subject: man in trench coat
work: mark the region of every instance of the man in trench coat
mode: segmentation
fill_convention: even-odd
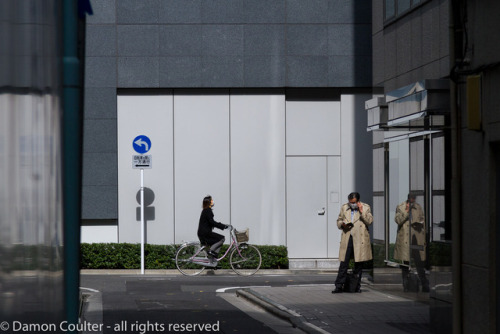
[[[358,283],[356,288],[356,292],[360,292],[360,285],[362,273],[362,263],[372,259],[372,252],[368,227],[373,221],[370,205],[360,202],[360,193],[354,192],[348,195],[349,202],[342,205],[339,216],[337,220],[337,226],[342,232],[339,256],[341,261],[337,277],[335,283],[336,288],[331,293],[338,293],[343,292],[343,287],[346,281],[348,267],[350,259],[353,257],[355,262],[354,274],[358,279]]]
[[[423,292],[429,292],[429,283],[425,273],[426,247],[426,240],[425,219],[424,212],[420,204],[416,203],[414,194],[409,194],[407,200],[399,204],[396,209],[395,220],[398,226],[396,242],[394,252],[394,259],[402,261],[403,265],[401,266],[404,291],[409,291],[409,267],[410,255],[414,262],[422,288]]]

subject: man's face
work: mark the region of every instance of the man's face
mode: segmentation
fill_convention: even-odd
[[[358,203],[357,202],[357,199],[355,198],[351,198],[353,199],[349,199],[349,203],[354,204]]]

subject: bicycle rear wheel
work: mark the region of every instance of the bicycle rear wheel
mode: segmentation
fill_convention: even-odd
[[[197,244],[186,244],[179,248],[176,254],[175,261],[177,269],[183,274],[187,276],[194,276],[199,274],[205,270],[205,266],[192,262],[194,256],[198,251],[201,245]],[[206,253],[204,250],[197,254],[195,259],[199,259],[206,258]]]
[[[260,268],[262,260],[260,252],[255,246],[246,244],[241,244],[231,252],[230,259],[230,264],[233,270],[239,275],[245,276],[249,276],[255,274]]]

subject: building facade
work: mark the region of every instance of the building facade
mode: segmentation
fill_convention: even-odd
[[[373,86],[383,87],[383,93],[366,102],[368,130],[372,132],[374,168],[373,199],[377,220],[386,223],[375,226],[374,235],[375,254],[374,283],[383,286],[393,282],[393,290],[417,300],[428,300],[431,306],[430,325],[431,332],[477,333],[493,333],[498,331],[498,228],[498,157],[497,144],[498,94],[492,94],[498,82],[499,46],[489,38],[499,28],[495,19],[500,11],[498,4],[488,1],[373,1]],[[407,219],[411,224],[406,233],[401,227],[399,219],[407,201],[418,204],[420,225],[411,216],[417,216],[415,209],[408,210]],[[473,288],[480,277],[485,277],[480,289]],[[406,258],[401,255],[401,248],[406,249]],[[408,283],[408,277],[416,283],[412,285]],[[429,290],[423,288],[428,280]],[[402,247],[399,240],[404,235]]]
[[[450,82],[448,78],[450,70],[449,15],[450,1],[402,1],[386,0],[373,2],[373,86],[383,87],[384,93],[366,102],[368,129],[373,135],[373,193],[374,211],[379,222],[385,222],[374,226],[374,283],[418,300],[427,300],[431,303],[430,324],[432,332],[452,332],[453,281],[451,255],[452,240],[451,231],[451,197]]]
[[[97,0],[92,2],[95,15],[87,19],[86,44],[85,120],[83,180],[82,242],[139,242],[137,193],[140,185],[139,171],[132,168],[133,140],[137,135],[147,135],[151,140],[152,168],[144,171],[148,207],[146,211],[146,242],[164,244],[195,239],[202,198],[210,193],[216,201],[215,218],[239,228],[250,228],[252,243],[286,245],[292,258],[307,266],[333,266],[337,263],[340,234],[335,222],[340,208],[350,191],[359,191],[368,203],[371,198],[371,152],[364,114],[364,100],[371,98],[371,1],[228,1],[129,1]]]
[[[497,18],[500,12],[500,3],[493,1],[462,1],[452,1],[454,35],[452,39],[453,43],[454,62],[451,73],[453,93],[452,99],[453,159],[452,190],[454,210],[453,231],[454,244],[453,261],[454,278],[458,283],[454,290],[454,327],[465,333],[472,332],[482,332],[495,333],[499,331],[498,315],[500,311],[499,299],[499,263],[500,255],[498,246],[500,217],[497,210],[500,197],[499,192],[499,124],[500,114],[498,88],[500,81],[500,47],[493,37],[500,27]],[[480,276],[486,278],[481,288],[472,293],[472,287]],[[484,210],[479,208],[484,203]]]

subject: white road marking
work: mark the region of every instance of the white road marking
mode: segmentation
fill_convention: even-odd
[[[236,286],[238,287],[231,287],[221,288],[216,290],[217,293],[224,293],[228,290],[237,289],[254,288],[259,288],[268,287],[272,287],[270,286],[246,286],[242,287]]]

